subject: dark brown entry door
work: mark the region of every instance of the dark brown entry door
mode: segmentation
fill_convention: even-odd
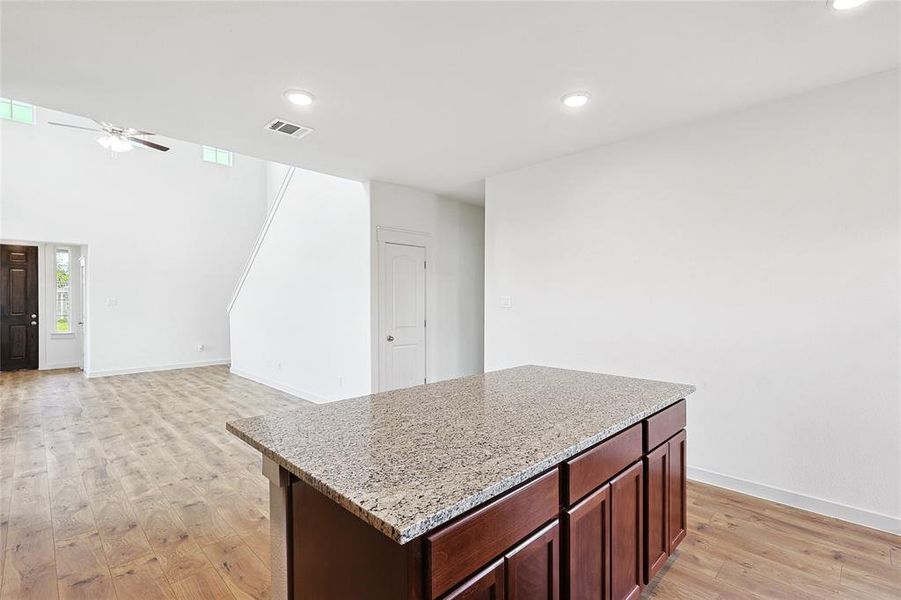
[[[0,245],[0,370],[38,369],[38,256],[37,247],[27,246]]]

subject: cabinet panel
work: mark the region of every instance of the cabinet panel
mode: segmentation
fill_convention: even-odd
[[[283,588],[293,600],[321,600],[327,598],[379,600],[420,600],[422,583],[421,540],[413,540],[404,545],[399,544],[319,491],[302,481],[293,481],[288,489],[288,506],[281,507],[279,518],[284,524],[286,539],[287,580]]]
[[[505,555],[506,587],[506,600],[559,600],[560,590],[559,574],[560,570],[559,547],[559,524],[557,519]]]
[[[557,468],[498,499],[455,521],[434,533],[428,534],[425,539],[427,559],[427,580],[430,598],[435,598],[442,595],[521,540],[544,523],[556,518],[559,513],[559,483]]]
[[[444,600],[504,600],[505,596],[504,590],[505,578],[504,560],[500,559],[447,595]]]
[[[570,600],[610,600],[610,487],[608,483],[568,510],[564,514],[567,533],[568,562],[565,571]]]
[[[611,506],[611,600],[637,600],[642,589],[643,535],[643,466],[639,461],[610,482]]]
[[[668,550],[670,555],[686,536],[687,524],[686,477],[686,464],[687,442],[686,433],[683,429],[669,440],[668,445]]]
[[[644,528],[645,534],[644,581],[647,585],[665,563],[668,556],[670,542],[667,530],[668,520],[668,481],[670,474],[668,467],[669,463],[668,443],[664,443],[650,453],[644,458],[645,494],[646,507]]]

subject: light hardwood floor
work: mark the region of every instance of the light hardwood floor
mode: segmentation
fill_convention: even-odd
[[[225,420],[306,405],[302,401],[229,374],[224,366],[132,375],[87,380],[77,371],[0,373],[0,599],[107,598],[267,598],[269,576],[268,487],[260,472],[259,455],[224,431]],[[689,487],[689,535],[644,597],[657,599],[778,598],[898,599],[901,595],[901,538],[692,482]]]

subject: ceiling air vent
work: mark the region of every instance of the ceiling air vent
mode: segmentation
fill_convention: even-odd
[[[265,126],[266,129],[298,139],[304,137],[312,132],[314,129],[282,119],[274,119]]]

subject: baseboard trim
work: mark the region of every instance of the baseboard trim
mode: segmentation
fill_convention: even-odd
[[[688,479],[724,488],[759,498],[776,502],[793,507],[901,536],[901,518],[891,516],[771,486],[695,467],[688,466],[687,471]]]
[[[229,365],[230,359],[220,359],[183,363],[178,363],[121,369],[99,370],[85,371],[85,376],[89,378],[94,378],[160,371],[164,371],[184,369],[221,365]]]
[[[334,400],[327,399],[312,393],[289,386],[268,378],[261,376],[231,366],[229,371],[235,375],[275,389],[304,400],[319,404],[331,402]]]
[[[45,371],[63,369],[77,368],[80,367],[80,363],[77,361],[71,361],[73,362],[60,363],[41,366],[38,370]]]

